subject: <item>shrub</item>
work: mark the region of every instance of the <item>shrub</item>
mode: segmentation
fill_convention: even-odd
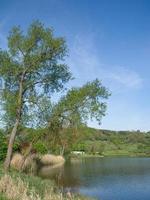
[[[47,148],[42,142],[39,142],[35,144],[34,145],[33,147],[38,153],[43,154],[47,153],[48,149]]]
[[[0,133],[0,161],[4,160],[5,156],[6,158],[7,149],[7,145],[8,145],[7,141],[7,137],[1,132]],[[13,147],[13,151],[15,151],[13,152],[18,151],[19,147],[19,143],[17,142],[16,141]]]
[[[5,158],[7,150],[7,147],[6,138],[3,133],[0,132],[0,160],[3,160]]]

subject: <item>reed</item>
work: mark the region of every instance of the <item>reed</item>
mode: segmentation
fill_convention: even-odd
[[[38,181],[38,177],[33,177],[27,176],[26,178],[22,176],[24,175],[18,174],[17,177],[14,177],[15,174],[12,175],[8,174],[4,174],[0,179],[0,200],[2,196],[3,198],[1,199],[6,200],[86,200],[88,199],[77,195],[74,195],[69,193],[63,194],[64,193],[57,191],[58,192],[54,192],[54,186],[53,186],[46,181],[40,179],[40,177]],[[40,191],[37,187],[36,189],[37,185],[34,182],[34,178],[40,189],[43,189],[43,191]],[[30,179],[32,179],[32,187],[30,181]]]
[[[24,161],[24,156],[18,153],[14,154],[13,156],[10,164],[11,168],[15,169],[19,171],[21,170],[24,171],[29,172],[33,172],[37,170],[37,164],[35,158],[36,160],[36,155],[29,155]]]
[[[40,160],[43,165],[55,165],[62,164],[66,161],[65,160],[62,156],[57,156],[49,154],[46,154],[42,156]]]

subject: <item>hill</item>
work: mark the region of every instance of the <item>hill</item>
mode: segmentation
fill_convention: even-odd
[[[115,131],[107,130],[97,129],[86,127],[82,127],[79,131],[79,135],[81,136],[78,140],[78,142],[73,146],[73,150],[79,151],[83,151],[87,154],[94,154],[92,155],[98,154],[104,156],[150,156],[150,132],[140,132],[139,130],[135,131]]]

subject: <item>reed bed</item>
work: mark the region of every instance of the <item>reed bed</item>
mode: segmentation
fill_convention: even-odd
[[[22,170],[22,171],[31,172],[36,172],[38,166],[37,165],[36,160],[35,160],[37,156],[33,154],[34,155],[29,155],[25,160],[22,154],[17,153],[13,155],[12,159],[10,164],[11,168],[15,169],[19,171]]]
[[[38,166],[37,165],[37,161],[36,163],[37,159],[39,164],[40,163],[43,166],[51,166],[52,168],[56,166],[56,167],[60,165],[63,165],[65,161],[65,159],[61,156],[57,156],[49,154],[46,154],[41,156],[33,154],[34,155],[29,155],[24,161],[24,159],[23,155],[19,153],[17,153],[13,155],[10,166],[11,166],[11,168],[15,169],[19,171],[20,171],[22,166],[23,166],[23,171],[36,171],[36,170]]]
[[[15,179],[11,176],[9,174],[5,174],[5,175],[1,177],[0,182],[0,194],[1,194],[8,200],[82,200],[86,199],[86,198],[73,195],[69,193],[64,194],[60,192],[54,192],[54,188],[51,186],[46,186],[44,191],[43,194],[39,194],[35,188],[33,186],[32,188],[25,182],[19,177],[15,178]]]
[[[46,154],[42,156],[40,160],[43,165],[53,165],[64,164],[65,160],[62,156],[58,155],[60,156],[57,156],[49,154]]]

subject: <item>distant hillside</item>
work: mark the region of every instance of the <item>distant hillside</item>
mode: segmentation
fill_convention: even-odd
[[[79,135],[81,135],[81,136],[77,143],[73,147],[74,150],[80,150],[84,151],[88,154],[98,154],[106,156],[150,156],[150,132],[130,131],[115,131],[107,130],[97,129],[86,127],[82,127],[79,131]]]

